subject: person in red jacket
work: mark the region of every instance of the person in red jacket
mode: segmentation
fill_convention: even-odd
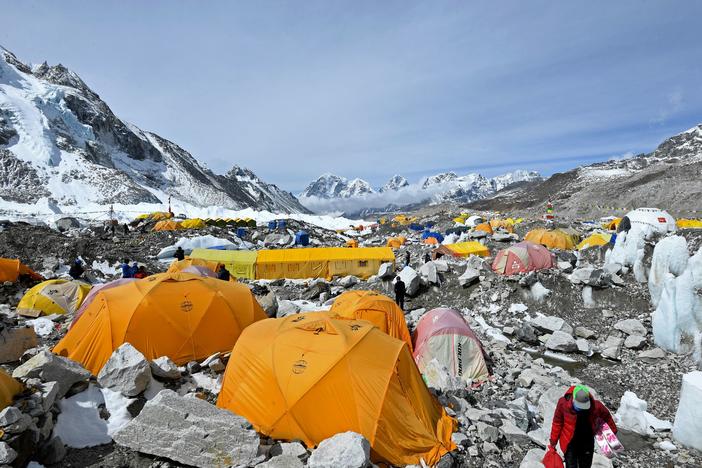
[[[594,437],[599,427],[603,422],[608,424],[616,434],[617,429],[610,412],[604,405],[593,397],[587,386],[580,385],[570,387],[558,401],[554,415],[550,439],[550,445],[555,448],[556,443],[560,443],[561,449],[565,456],[566,468],[591,468],[594,450]]]

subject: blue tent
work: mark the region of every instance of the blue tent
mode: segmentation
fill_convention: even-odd
[[[275,230],[277,222],[274,220],[268,222],[268,229],[271,230]]]
[[[421,225],[416,223],[412,223],[409,225],[409,229],[415,231],[420,231],[424,230],[424,226]]]
[[[443,242],[444,238],[441,234],[437,232],[426,231],[422,233],[421,237],[423,240],[432,237],[436,238],[439,243]]]
[[[303,231],[298,231],[295,235],[295,244],[305,246],[309,245],[309,235],[307,232]]]
[[[278,220],[277,223],[277,228],[280,229],[285,229],[287,225],[287,224],[286,220]]]
[[[425,223],[425,225],[427,228],[431,228],[435,226],[435,222],[431,221],[429,221]]]

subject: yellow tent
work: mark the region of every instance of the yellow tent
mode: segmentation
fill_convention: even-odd
[[[20,276],[27,276],[35,280],[42,280],[43,278],[17,259],[0,258],[0,282],[4,282],[8,281],[13,282],[17,281]]]
[[[591,247],[607,245],[610,241],[612,236],[611,234],[605,233],[595,232],[586,238],[578,244],[577,249],[580,250],[586,249]]]
[[[35,317],[43,315],[75,313],[81,305],[84,298],[90,290],[91,286],[85,283],[78,281],[68,281],[60,279],[55,279],[42,282],[33,287],[27,291],[17,306],[17,313],[24,316]]]
[[[172,213],[166,212],[154,212],[147,216],[149,217],[153,220],[159,221],[160,220],[165,220],[170,218],[173,216]]]
[[[493,230],[500,228],[510,233],[514,233],[514,226],[515,222],[512,218],[504,219],[500,219],[494,218],[489,221],[489,224]]]
[[[267,318],[247,286],[186,273],[162,273],[97,292],[94,299],[53,350],[57,354],[67,357],[80,363],[96,376],[116,348],[127,342],[131,344],[150,360],[166,355],[180,366],[190,361],[203,359],[217,352],[227,352],[232,348],[244,328],[256,321]]]
[[[190,257],[194,259],[200,259],[223,264],[233,277],[251,279],[255,279],[256,275],[256,269],[257,251],[251,251],[227,250],[207,249],[198,248],[193,250]]]
[[[542,245],[548,248],[567,250],[571,250],[575,248],[578,241],[577,234],[558,229],[551,230],[543,229],[534,229],[526,234],[524,240]]]
[[[354,248],[358,248],[359,245],[358,240],[354,239],[350,239],[345,242],[346,247]]]
[[[676,222],[676,226],[681,229],[702,229],[702,219],[677,219]]]
[[[602,226],[604,229],[616,231],[622,218],[616,218],[612,220],[602,224]]]
[[[197,218],[192,218],[194,219],[187,219],[181,222],[180,224],[181,228],[186,229],[201,229],[206,227],[206,223],[201,219]]]
[[[163,220],[156,223],[151,231],[164,231],[177,230],[182,229],[181,223],[173,220]]]
[[[205,267],[212,271],[216,273],[220,264],[219,262],[215,261],[207,260],[200,258],[193,258],[190,256],[185,258],[181,261],[175,261],[170,264],[168,270],[167,268],[167,273],[178,273],[191,266],[201,267]]]
[[[488,223],[482,223],[477,225],[474,229],[477,230],[486,232],[489,234],[493,234],[493,230],[490,224]]]
[[[329,312],[333,318],[338,317],[353,320],[365,320],[371,323],[385,333],[407,343],[409,350],[413,350],[411,336],[408,330],[403,311],[398,306],[393,299],[374,291],[358,290],[346,291],[336,298]]]
[[[294,249],[260,250],[256,262],[256,279],[303,278],[331,278],[335,276],[343,276],[352,275],[362,278],[367,278],[377,273],[379,266],[386,262],[394,262],[395,258],[391,249],[386,247],[364,248],[356,248],[333,247],[329,248],[300,248]]]
[[[307,313],[256,322],[245,330],[234,348],[225,373],[217,405],[245,418],[261,433],[274,439],[292,440],[299,439],[311,448],[330,436],[347,431],[354,431],[364,436],[371,444],[371,460],[399,466],[419,465],[422,458],[428,466],[435,465],[444,454],[456,448],[450,437],[456,424],[429,392],[405,343],[389,336],[364,320],[334,320],[324,313]]]
[[[386,247],[389,247],[395,249],[395,248],[399,248],[406,243],[406,238],[402,236],[397,236],[399,237],[394,237],[388,238],[386,245]]]
[[[471,241],[467,242],[463,242],[452,244],[443,245],[436,250],[441,253],[447,254],[449,253],[453,256],[458,257],[467,257],[471,255],[474,255],[486,257],[490,255],[489,249],[484,245],[476,241]],[[450,252],[443,252],[444,249],[450,251]]]
[[[22,392],[23,388],[22,384],[13,378],[2,369],[0,367],[0,411],[4,410],[8,406],[12,403],[14,397],[21,392]]]
[[[456,223],[461,224],[465,224],[466,218],[462,217],[457,217],[452,220]]]

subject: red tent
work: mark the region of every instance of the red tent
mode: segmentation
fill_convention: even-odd
[[[511,246],[497,253],[492,265],[492,269],[497,273],[505,275],[509,275],[551,268],[554,266],[554,257],[548,249],[541,245],[530,242],[524,241]]]
[[[475,334],[459,312],[453,309],[438,308],[428,312],[422,317],[417,325],[414,335],[415,348],[413,355],[418,367],[422,373],[431,360],[435,359],[447,368],[451,374],[464,380],[468,384],[475,380],[485,380],[489,375],[489,371],[482,345]]]

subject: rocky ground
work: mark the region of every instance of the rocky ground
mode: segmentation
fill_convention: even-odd
[[[406,318],[411,331],[424,312],[440,306],[460,310],[480,337],[492,361],[493,378],[474,389],[457,388],[447,381],[429,382],[438,399],[460,423],[453,439],[460,448],[442,459],[440,466],[532,467],[542,451],[557,397],[572,383],[583,382],[591,387],[614,414],[627,390],[648,402],[647,411],[663,421],[674,421],[683,373],[698,369],[692,356],[669,354],[655,347],[651,334],[651,300],[647,284],[637,282],[630,270],[603,270],[605,248],[591,249],[584,254],[558,253],[559,268],[515,277],[498,276],[491,271],[488,259],[442,259],[424,266],[423,257],[431,248],[419,242],[418,235],[400,227],[383,226],[374,233],[365,232],[359,237],[364,245],[383,245],[388,235],[405,234],[411,241],[395,253],[401,265],[409,251],[411,269],[402,274],[412,294],[406,302]],[[148,362],[134,349],[118,349],[120,365],[129,362],[127,376],[121,371],[88,380],[84,370],[43,352],[65,334],[68,318],[57,316],[34,340],[25,342],[16,359],[2,363],[2,368],[23,378],[30,390],[14,405],[21,411],[13,415],[0,413],[0,465],[22,466],[31,459],[48,466],[167,467],[194,465],[210,466],[213,460],[201,457],[178,461],[172,446],[161,447],[161,457],[143,454],[136,436],[105,437],[103,444],[82,448],[75,440],[63,441],[51,436],[63,413],[72,422],[73,401],[94,394],[98,413],[111,424],[122,416],[146,421],[151,413],[165,420],[145,423],[144,430],[164,439],[169,415],[185,405],[200,429],[217,444],[238,444],[237,459],[223,464],[273,466],[328,466],[339,447],[361,466],[366,442],[349,437],[333,440],[313,451],[257,436],[243,419],[211,413],[228,355],[217,356],[179,368],[167,362]],[[61,275],[73,258],[80,257],[91,267],[88,276],[98,282],[113,278],[112,270],[125,256],[146,265],[150,272],[164,271],[167,265],[155,257],[180,237],[209,234],[234,241],[234,230],[210,227],[204,232],[133,232],[114,236],[99,227],[69,230],[63,233],[41,226],[5,223],[0,232],[0,256],[20,259],[47,277]],[[348,289],[372,289],[389,295],[392,288],[390,275],[361,281],[348,276],[330,281],[247,281],[268,314],[278,317],[309,310],[326,309],[337,295]],[[669,426],[663,424],[650,431],[621,430],[621,438],[626,450],[611,461],[598,455],[595,466],[646,467],[702,466],[702,454],[673,441]],[[295,223],[275,238],[265,228],[250,229],[246,240],[254,245],[285,245],[297,229],[307,229],[315,245],[342,245],[349,236]],[[4,335],[28,324],[13,309],[30,283],[24,282],[0,286],[0,316]],[[419,214],[437,221],[441,232],[452,225],[450,207]],[[493,252],[516,241],[503,235],[483,239]],[[702,234],[684,230],[690,250],[700,248]],[[537,222],[519,224],[515,238],[519,238]],[[5,453],[10,446],[15,453],[14,461]],[[175,393],[155,395],[163,388]]]

